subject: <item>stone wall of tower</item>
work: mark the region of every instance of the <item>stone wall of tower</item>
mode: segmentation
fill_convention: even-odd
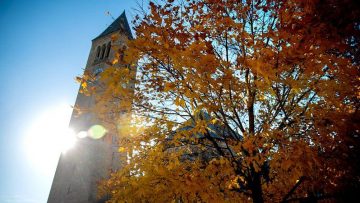
[[[97,182],[102,179],[107,177],[110,171],[120,167],[119,162],[120,155],[117,151],[118,148],[115,137],[115,133],[109,132],[106,138],[95,140],[88,137],[78,140],[75,147],[61,155],[48,199],[48,203],[74,203],[97,202],[102,202],[105,200],[97,200],[96,196],[97,190]],[[99,68],[106,69],[109,65],[105,62],[113,60],[115,54],[113,49],[111,49],[108,59],[101,60],[97,60],[97,47],[110,42],[113,44],[122,44],[130,37],[122,30],[117,31],[97,38],[92,41],[92,45],[88,59],[87,64],[85,69],[92,72]],[[70,123],[70,127],[77,133],[81,131],[86,131],[93,125],[101,123],[93,113],[83,113],[79,116],[74,110]],[[95,103],[93,96],[86,96],[79,93],[76,100],[75,106],[84,109],[90,109]],[[121,36],[115,42],[111,42],[111,36],[117,33]]]

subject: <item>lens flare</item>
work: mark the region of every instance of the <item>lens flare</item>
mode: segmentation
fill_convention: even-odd
[[[80,131],[77,135],[78,138],[84,138],[88,136],[88,133],[85,131]]]
[[[99,139],[103,137],[107,132],[107,130],[101,125],[95,125],[91,127],[90,128],[88,131],[88,136],[93,139]]]

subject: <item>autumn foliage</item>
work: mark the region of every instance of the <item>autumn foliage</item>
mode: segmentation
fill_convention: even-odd
[[[128,157],[122,169],[114,173],[99,186],[100,195],[110,195],[110,202],[265,202],[308,201],[326,199],[330,201],[345,200],[359,190],[359,135],[359,58],[358,53],[359,27],[358,10],[354,1],[344,1],[258,0],[216,0],[178,1],[168,0],[158,4],[150,2],[149,11],[135,20],[136,39],[128,42],[128,47],[125,53],[125,65],[120,68],[110,68],[102,74],[105,89],[98,96],[98,105],[107,108],[98,108],[100,113],[112,110],[112,122],[121,126],[114,129],[119,133],[120,152],[126,153]],[[343,8],[352,4],[353,12]],[[131,108],[131,114],[122,110]],[[135,82],[134,77],[135,66],[137,70]],[[345,22],[338,20],[344,15]],[[126,85],[130,81],[136,86]]]

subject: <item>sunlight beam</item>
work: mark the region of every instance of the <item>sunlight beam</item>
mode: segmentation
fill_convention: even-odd
[[[43,171],[47,171],[51,169],[57,162],[61,153],[65,153],[72,148],[75,144],[77,139],[73,130],[68,127],[72,110],[72,108],[68,105],[59,105],[45,111],[37,116],[35,116],[35,119],[29,127],[25,133],[24,146],[25,152],[32,166],[38,170]]]

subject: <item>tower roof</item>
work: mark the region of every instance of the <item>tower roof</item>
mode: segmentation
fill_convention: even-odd
[[[133,39],[133,38],[130,27],[127,20],[125,13],[125,11],[123,11],[123,13],[108,27],[98,36],[92,40],[95,40],[102,37],[114,32],[119,31],[124,31],[127,36],[131,39]]]

